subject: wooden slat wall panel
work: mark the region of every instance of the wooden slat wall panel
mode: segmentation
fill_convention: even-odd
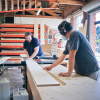
[[[0,0],[0,11],[2,11],[2,0]]]
[[[38,38],[38,19],[34,19],[34,37]]]
[[[41,37],[40,35],[41,39],[40,37],[41,44],[44,44],[44,20],[42,18],[40,21],[40,33]]]

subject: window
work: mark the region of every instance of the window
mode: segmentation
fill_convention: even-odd
[[[70,18],[67,18],[66,21],[70,22]]]
[[[75,20],[75,29],[78,30],[80,29],[78,28],[83,26],[83,24],[81,22],[83,18],[83,15],[80,15],[76,17]]]

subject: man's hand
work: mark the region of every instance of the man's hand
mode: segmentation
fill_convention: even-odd
[[[26,61],[27,60],[31,60],[32,58],[31,57],[27,57]]]
[[[47,66],[47,67],[42,68],[46,70],[51,70],[53,68],[51,66]]]
[[[70,77],[72,75],[68,73],[59,73],[59,77],[60,76]]]
[[[28,55],[26,59],[30,58],[29,57]]]

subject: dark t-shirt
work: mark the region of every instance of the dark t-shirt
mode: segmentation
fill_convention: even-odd
[[[70,38],[67,42],[65,49],[66,50],[62,53],[65,54],[69,54],[69,51],[72,50],[77,50],[75,58],[75,63],[74,68],[76,72],[77,73],[81,75],[86,76],[90,74],[99,70],[99,66],[94,54],[89,43],[85,37],[81,32],[77,31],[73,31],[70,36]]]
[[[24,43],[24,49],[26,49],[30,57],[33,53],[34,51],[35,46],[36,47],[39,46],[39,51],[36,56],[43,56],[43,52],[39,41],[37,38],[33,37],[32,36],[32,40],[29,44],[29,42],[25,40]]]

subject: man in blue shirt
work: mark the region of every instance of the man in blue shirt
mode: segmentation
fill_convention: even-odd
[[[24,50],[27,56],[27,59],[31,59],[36,57],[37,56],[43,56],[43,52],[39,41],[37,38],[33,37],[34,36],[30,33],[32,32],[26,32],[25,34],[25,38],[26,40],[24,42]]]
[[[75,30],[71,30],[73,29],[71,23],[67,22],[68,21],[63,21],[58,27],[58,29],[63,38],[64,39],[68,40],[66,44],[65,50],[60,58],[55,61],[57,62],[55,62],[51,65],[44,68],[44,69],[49,70],[50,70],[61,63],[67,56],[68,55],[69,55],[68,60],[69,58],[69,65],[68,72],[64,73],[61,73],[58,75],[63,76],[67,76],[67,77],[71,76],[73,69],[75,70],[77,74],[84,76],[87,76],[95,80],[99,81],[100,76],[100,72],[98,63],[94,54],[89,43],[85,37],[81,32]]]

